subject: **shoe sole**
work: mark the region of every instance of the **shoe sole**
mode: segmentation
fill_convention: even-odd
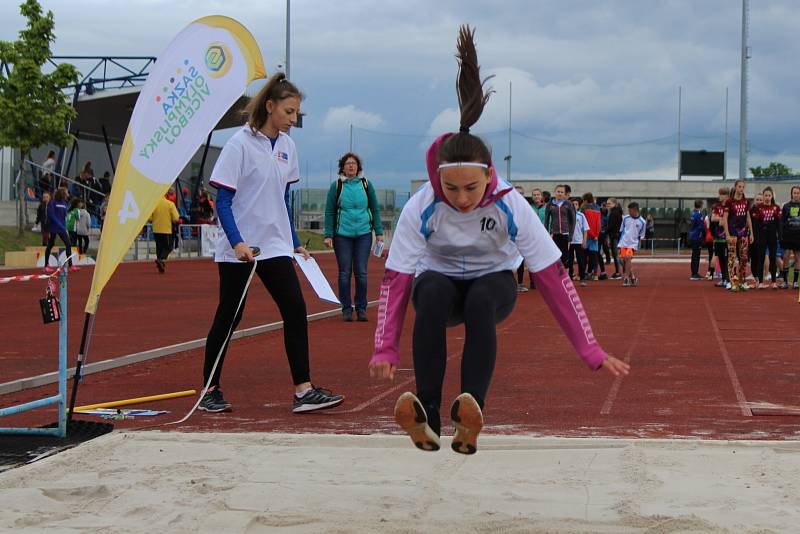
[[[293,413],[306,413],[335,407],[339,405],[344,401],[344,397],[339,398],[339,399],[325,403],[315,404],[304,404],[293,408]]]
[[[219,409],[213,409],[201,406],[198,406],[197,410],[211,413],[232,412],[232,408],[231,406],[227,406]]]
[[[451,447],[457,453],[470,455],[477,453],[477,438],[483,426],[483,418],[480,407],[474,397],[468,393],[463,393],[456,398],[451,408],[451,418],[454,424],[456,430],[452,440]]]
[[[406,392],[399,397],[395,406],[394,414],[396,423],[408,434],[415,446],[421,450],[431,452],[440,450],[440,441],[438,437],[428,424],[426,413],[418,398],[412,393]]]

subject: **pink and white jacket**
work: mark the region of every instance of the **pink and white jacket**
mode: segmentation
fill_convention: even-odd
[[[579,355],[591,369],[598,369],[607,356],[595,339],[583,306],[571,280],[560,262],[561,253],[526,200],[495,173],[494,167],[490,166],[492,179],[479,206],[468,213],[461,213],[449,204],[442,193],[437,167],[438,146],[450,133],[436,140],[428,150],[426,160],[430,182],[424,185],[404,206],[392,242],[380,291],[378,317],[371,363],[386,362],[396,366],[399,362],[399,342],[414,277],[423,272],[431,270],[459,279],[473,279],[489,273],[516,269],[524,259],[535,277],[537,286],[557,321]]]

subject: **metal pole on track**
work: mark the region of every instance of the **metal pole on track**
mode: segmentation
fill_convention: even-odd
[[[88,351],[95,315],[87,312],[85,317],[76,367],[73,379],[72,390],[66,422],[67,429],[72,419],[73,410],[77,396],[78,386],[81,380],[81,375],[82,367],[88,353]]]

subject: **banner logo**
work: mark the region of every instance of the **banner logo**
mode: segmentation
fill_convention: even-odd
[[[205,55],[205,64],[211,77],[215,78],[219,78],[225,75],[230,69],[233,57],[231,51],[224,43],[218,42],[214,42],[209,45]]]

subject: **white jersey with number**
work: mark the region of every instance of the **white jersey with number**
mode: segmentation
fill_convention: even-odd
[[[548,234],[541,221],[524,198],[514,190],[502,196],[487,206],[463,214],[436,198],[431,183],[426,183],[404,206],[392,240],[385,268],[404,273],[417,275],[426,271],[435,271],[457,279],[473,279],[490,273],[516,269],[524,259],[532,273],[544,269],[560,259],[561,253]],[[495,193],[510,187],[507,182],[499,179]]]
[[[273,149],[268,137],[258,131],[254,136],[249,126],[245,125],[225,144],[211,174],[210,184],[235,191],[231,207],[236,225],[245,243],[250,246],[260,248],[259,259],[293,255],[294,248],[284,196],[287,184],[299,181],[299,167],[294,141],[286,134],[280,133]],[[215,262],[238,262],[225,233],[219,232],[215,253]]]

